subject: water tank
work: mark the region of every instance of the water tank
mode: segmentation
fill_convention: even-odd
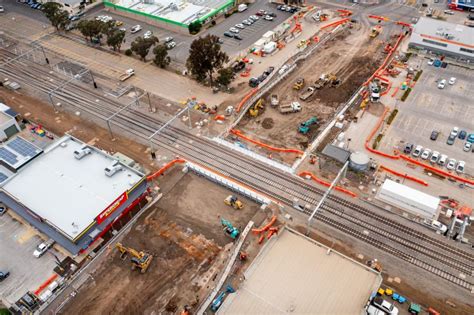
[[[357,171],[364,171],[368,169],[370,159],[369,159],[368,155],[365,154],[361,152],[355,152],[350,155],[350,159],[349,166],[352,170]]]

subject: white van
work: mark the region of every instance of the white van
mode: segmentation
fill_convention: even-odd
[[[242,12],[246,10],[247,10],[248,6],[245,4],[240,4],[238,7],[238,12]]]

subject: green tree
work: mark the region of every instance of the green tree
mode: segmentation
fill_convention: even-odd
[[[99,38],[100,40],[102,29],[103,31],[103,22],[95,20],[83,20],[78,23],[77,27],[83,36],[87,38],[91,43],[93,38]]]
[[[113,48],[114,51],[119,51],[120,53],[121,46],[125,37],[125,32],[117,29],[111,34],[107,36],[107,40],[106,42],[108,46]]]
[[[61,9],[62,5],[58,3],[54,2],[48,2],[43,4],[42,9],[43,12],[46,17],[56,29],[57,31],[64,30],[69,23],[69,16],[67,12],[67,11]]]
[[[118,29],[114,20],[110,20],[112,21],[105,22],[101,22],[101,33],[107,36],[108,37],[110,37],[114,35]]]
[[[198,81],[203,82],[208,76],[212,87],[213,81],[213,73],[222,68],[223,64],[229,60],[227,54],[221,50],[221,46],[219,43],[219,37],[210,34],[203,38],[200,37],[192,42],[191,45],[186,65],[188,70],[195,76]]]
[[[158,43],[158,39],[154,36],[153,36],[149,38],[138,37],[131,43],[131,47],[130,49],[144,61],[146,61],[146,57],[148,54],[150,49],[154,44]]]
[[[231,83],[234,77],[234,72],[232,68],[230,67],[226,67],[228,68],[222,68],[218,70],[218,77],[216,78],[216,82],[226,87]]]
[[[168,55],[168,51],[167,47],[163,44],[161,44],[156,46],[153,50],[154,55],[155,55],[154,59],[154,63],[158,66],[162,68],[164,68],[169,65],[171,60],[169,56]]]
[[[202,23],[199,21],[195,21],[191,23],[190,23],[188,27],[189,33],[194,35],[195,34],[199,33],[202,27]]]

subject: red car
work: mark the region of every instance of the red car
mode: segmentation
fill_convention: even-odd
[[[264,10],[260,10],[255,14],[258,16],[262,16],[267,15],[267,12]]]

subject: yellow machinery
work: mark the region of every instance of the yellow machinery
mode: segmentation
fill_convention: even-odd
[[[261,98],[249,109],[249,113],[251,117],[257,117],[259,114],[259,110],[264,108],[264,102],[263,98]]]
[[[140,269],[141,273],[145,273],[147,270],[153,258],[154,257],[150,254],[142,251],[139,252],[134,249],[127,247],[123,246],[121,243],[117,243],[116,248],[121,252],[121,256],[123,257],[129,253],[131,257],[132,269],[133,270],[138,267]]]
[[[373,269],[379,272],[382,272],[382,266],[380,262],[379,263],[377,259],[373,259],[375,260],[371,260],[367,261],[367,266],[368,266]]]
[[[328,82],[330,83],[332,87],[335,87],[339,86],[341,82],[340,81],[335,74],[331,73],[332,74],[329,74],[328,78]]]
[[[294,84],[293,87],[294,90],[299,90],[304,87],[305,82],[304,78],[298,78]]]
[[[237,210],[238,210],[243,208],[243,204],[237,197],[233,195],[229,195],[224,201],[225,204],[232,207]]]
[[[377,26],[373,27],[369,36],[372,38],[374,38],[378,36],[382,31],[382,27],[379,25],[375,25]]]

